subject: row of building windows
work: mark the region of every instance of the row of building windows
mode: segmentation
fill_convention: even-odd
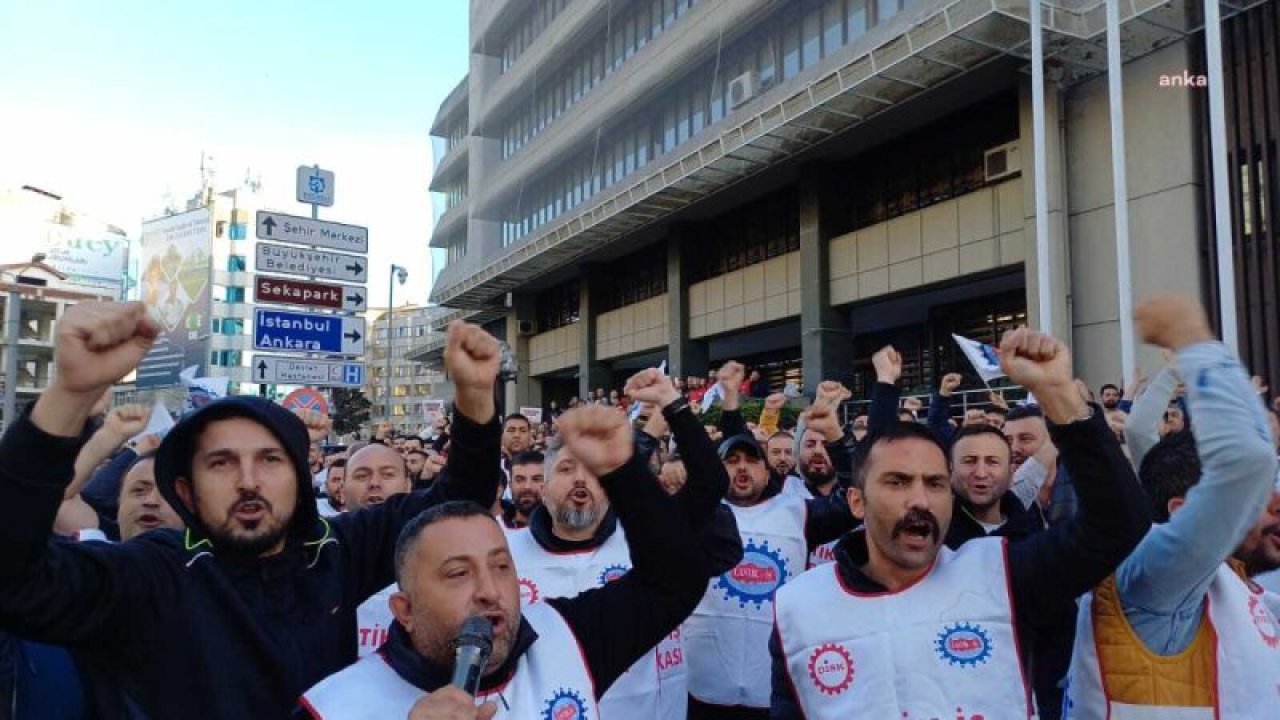
[[[463,115],[462,118],[450,125],[447,129],[445,136],[445,149],[446,153],[454,149],[467,135],[469,124],[469,120],[467,115]]]
[[[648,247],[612,262],[604,268],[601,275],[610,279],[597,298],[601,305],[599,312],[607,312],[655,297],[667,292],[667,256],[665,244],[659,243]]]
[[[696,4],[698,0],[649,0],[625,5],[614,15],[614,3],[609,4],[609,15],[604,28],[578,51],[547,81],[534,77],[533,101],[508,120],[502,132],[502,158],[508,158],[530,141],[606,77],[618,70],[622,64],[674,23]]]
[[[465,257],[467,253],[467,238],[465,232],[449,240],[447,247],[447,264],[451,264]]]
[[[502,41],[501,64],[501,72],[505,74],[525,51],[569,4],[570,0],[535,0],[513,24],[511,33]]]
[[[544,332],[575,323],[579,321],[580,297],[581,286],[579,281],[574,279],[539,293],[536,298],[537,317],[537,332]]]
[[[689,227],[684,236],[686,271],[691,283],[699,282],[792,252],[800,249],[798,201],[795,192],[788,190],[739,208],[713,220]]]
[[[800,0],[787,4],[720,55],[701,66],[645,110],[631,114],[629,121],[609,131],[600,130],[572,159],[521,189],[520,199],[503,227],[503,245],[509,246],[701,132],[706,127],[721,120],[733,110],[729,87],[735,78],[748,74],[762,90],[791,78],[860,37],[870,28],[899,13],[905,0]]]

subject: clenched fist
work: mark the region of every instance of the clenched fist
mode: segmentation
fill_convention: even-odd
[[[1055,423],[1069,423],[1086,413],[1087,405],[1075,386],[1070,353],[1064,344],[1052,336],[1022,327],[1004,334],[1000,344],[1000,366],[1012,382],[1021,385],[1034,393],[1046,416]]]
[[[743,365],[735,361],[728,361],[717,371],[717,380],[722,386],[725,393],[738,393],[745,377],[745,369]]]
[[[499,342],[477,325],[455,320],[449,326],[444,358],[447,373],[455,386],[455,408],[469,419],[482,424],[490,421],[495,415],[494,389],[501,364],[501,348]]]
[[[566,411],[555,422],[566,448],[579,460],[587,471],[599,479],[623,466],[632,456],[634,451],[632,429],[625,415],[610,406],[586,406]]]
[[[651,404],[660,409],[679,399],[680,395],[669,379],[657,369],[649,368],[634,374],[625,384],[623,393],[636,402],[642,402]]]
[[[33,409],[31,419],[43,431],[56,435],[67,436],[79,434],[91,409],[106,389],[136,367],[152,345],[159,332],[159,325],[151,319],[144,303],[91,302],[78,304],[70,308],[57,323],[54,356],[57,373]]]
[[[297,408],[292,411],[303,423],[306,427],[308,434],[311,443],[318,443],[327,438],[333,424],[329,417],[316,411],[302,408]]]
[[[891,344],[876,352],[872,357],[873,366],[876,372],[878,382],[889,384],[896,384],[902,373],[903,360],[901,356]]]
[[[787,403],[787,397],[782,393],[773,393],[766,398],[764,404],[764,410],[773,410],[780,411]]]
[[[817,389],[815,405],[825,405],[833,408],[838,406],[843,402],[851,397],[852,393],[840,383],[836,381],[827,380],[820,383]]]
[[[962,382],[962,375],[958,373],[948,373],[942,378],[939,390],[939,394],[943,397],[950,397],[960,386]]]
[[[1177,351],[1188,345],[1212,340],[1214,336],[1211,331],[1203,308],[1198,301],[1186,296],[1171,294],[1164,294],[1151,297],[1138,305],[1134,312],[1136,330],[1144,342]]]
[[[117,407],[108,412],[103,422],[103,430],[108,433],[120,444],[141,433],[146,427],[150,418],[152,407],[147,405],[135,404],[125,404]]]
[[[816,431],[823,436],[824,442],[832,443],[841,439],[843,432],[835,411],[835,407],[829,404],[819,402],[810,407],[804,414],[806,429]]]

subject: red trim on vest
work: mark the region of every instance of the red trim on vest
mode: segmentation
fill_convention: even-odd
[[[1011,570],[1008,555],[1008,539],[1003,537],[1000,539],[1002,546],[1002,557],[1004,561],[1004,571],[1007,600],[1009,606],[1010,618],[1014,641],[1016,657],[1022,680],[1027,706],[1027,718],[1033,717],[1032,687],[1027,678],[1026,669],[1022,660],[1022,654],[1018,629],[1016,607],[1012,593]]]
[[[927,570],[917,578],[898,590],[894,591],[888,590],[869,593],[860,592],[848,586],[844,581],[841,573],[837,571],[835,575],[839,585],[847,594],[857,597],[865,597],[863,598],[890,596],[906,592],[927,578],[931,574],[937,563],[937,556],[935,555],[934,561]],[[834,562],[828,564],[837,565],[839,564]],[[941,545],[938,552],[941,552]]]
[[[600,694],[597,690],[597,685],[591,668],[586,658],[585,653],[574,629],[553,605],[546,604],[547,607],[555,612],[562,622],[564,622],[578,649],[579,657],[591,683],[591,690],[594,700],[594,704],[598,706],[600,701]]]
[[[796,707],[800,711],[802,718],[807,718],[803,704],[800,699],[800,695],[795,685],[787,659],[786,648],[782,635],[780,626],[777,621],[777,604],[775,601],[773,610],[774,616],[774,629],[778,639],[778,644],[787,680],[792,692]],[[833,572],[835,563],[828,563],[833,567]],[[840,573],[836,572],[837,578]]]
[[[316,720],[323,720],[323,717],[319,713],[309,702],[303,695],[299,700],[300,705],[307,711],[310,716]]]

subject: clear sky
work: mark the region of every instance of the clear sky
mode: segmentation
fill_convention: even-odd
[[[218,190],[237,185],[248,171],[261,176],[267,207],[300,214],[310,211],[292,200],[296,165],[317,163],[337,173],[335,207],[321,210],[321,217],[370,227],[370,297],[384,305],[391,261],[408,267],[411,279],[395,300],[425,302],[431,274],[427,244],[432,218],[428,187],[432,162],[428,129],[442,100],[467,72],[468,0],[229,0],[209,3],[166,0],[0,0],[0,188],[31,184],[62,195],[71,207],[87,211],[136,235],[142,219],[162,214],[167,195],[182,203],[199,188],[201,152],[212,156]],[[12,240],[0,238],[0,253]]]

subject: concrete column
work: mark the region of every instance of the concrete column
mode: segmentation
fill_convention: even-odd
[[[1028,79],[1020,85],[1020,151],[1024,207],[1025,265],[1028,323],[1029,327],[1040,328],[1040,312],[1038,296],[1038,263],[1049,262],[1053,303],[1052,315],[1054,323],[1053,328],[1043,328],[1070,345],[1072,320],[1069,237],[1067,217],[1067,159],[1065,139],[1065,109],[1061,90],[1049,82],[1045,93],[1048,217],[1050,256],[1044,259],[1037,257],[1031,87]],[[1105,100],[1101,110],[1105,119]],[[1107,135],[1098,140],[1105,144]]]
[[[578,327],[580,332],[579,363],[579,397],[587,397],[590,391],[597,388],[610,389],[612,375],[609,367],[597,360],[596,345],[597,336],[596,319],[599,314],[601,291],[608,279],[601,274],[598,267],[584,264],[581,268],[579,317]]]
[[[521,323],[533,323],[536,316],[536,301],[533,293],[518,293],[513,296],[513,307],[507,317],[507,339],[519,366],[516,383],[507,385],[506,409],[508,413],[518,411],[518,407],[542,407],[542,381],[530,374],[530,335],[519,332]]]
[[[709,368],[708,348],[705,342],[691,339],[689,333],[688,280],[681,251],[682,227],[676,226],[669,231],[667,246],[668,335],[669,341],[668,374],[673,377],[685,377],[693,375],[704,376]]]
[[[804,392],[814,394],[818,384],[824,380],[836,380],[850,385],[853,378],[853,344],[848,315],[833,310],[830,300],[829,232],[824,217],[824,193],[826,185],[821,168],[810,168],[802,173],[798,189],[801,277],[805,279],[801,289],[801,343],[803,363]]]

